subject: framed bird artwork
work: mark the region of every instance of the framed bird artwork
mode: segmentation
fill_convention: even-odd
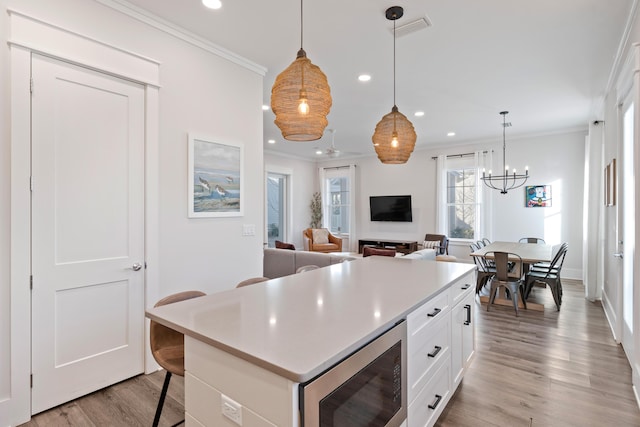
[[[188,216],[192,218],[243,216],[243,145],[238,143],[224,143],[216,142],[210,138],[189,134],[188,139],[189,176],[188,181],[188,203],[189,209]]]

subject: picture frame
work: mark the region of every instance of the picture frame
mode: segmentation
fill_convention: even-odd
[[[525,186],[525,207],[529,208],[538,207],[552,207],[551,185],[533,185],[531,186]]]
[[[188,134],[188,218],[227,217],[243,216],[244,201],[243,180],[243,173],[244,149],[243,144],[232,142],[218,142],[213,139],[195,134]]]

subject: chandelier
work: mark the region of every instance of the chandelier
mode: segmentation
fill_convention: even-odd
[[[415,146],[417,136],[413,126],[406,116],[400,113],[396,105],[396,81],[395,74],[396,64],[395,58],[396,36],[396,20],[403,16],[403,8],[399,6],[395,6],[386,10],[386,18],[393,21],[394,25],[393,38],[394,36],[393,59],[393,92],[394,104],[391,112],[385,115],[376,126],[372,139],[374,147],[380,161],[384,164],[404,164],[409,158]]]
[[[271,107],[276,117],[274,122],[280,129],[284,138],[291,141],[311,141],[320,139],[328,122],[326,118],[332,105],[330,89],[326,76],[319,67],[313,64],[307,57],[303,47],[303,5],[301,0],[301,46],[296,58],[285,70],[278,75],[272,88]]]
[[[487,176],[484,170],[483,171],[481,179],[487,187],[500,191],[501,194],[507,194],[508,190],[520,187],[525,184],[529,176],[528,167],[525,168],[525,174],[517,174],[515,167],[510,174],[509,172],[509,168],[506,164],[506,127],[510,127],[511,123],[506,123],[506,115],[510,112],[506,111],[499,112],[503,117],[503,165],[504,175],[492,175],[492,171],[490,169]]]

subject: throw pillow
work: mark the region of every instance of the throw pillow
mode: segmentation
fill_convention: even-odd
[[[328,230],[326,229],[312,229],[313,243],[314,244],[325,244],[329,243],[328,236]]]
[[[423,244],[423,248],[428,249],[426,248],[430,249],[439,248],[441,244],[442,243],[438,240],[434,240],[436,241],[424,241]]]

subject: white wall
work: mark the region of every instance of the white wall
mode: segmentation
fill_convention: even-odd
[[[159,155],[157,169],[158,205],[151,207],[158,212],[158,228],[148,230],[158,242],[158,260],[148,267],[156,269],[157,283],[146,283],[158,297],[184,289],[199,289],[209,293],[231,288],[243,278],[262,275],[263,198],[262,99],[263,76],[258,67],[240,65],[186,42],[94,1],[80,0],[28,0],[0,0],[0,211],[0,426],[26,416],[11,410],[12,383],[29,384],[28,372],[14,372],[9,356],[11,347],[29,337],[10,337],[11,294],[10,271],[10,144],[9,49],[8,44],[10,28],[6,9],[13,9],[54,25],[160,62]],[[245,148],[244,177],[244,217],[187,219],[187,132],[206,135],[219,142],[231,141],[243,143]],[[256,228],[256,236],[242,237],[242,224],[253,224]]]
[[[496,191],[491,192],[493,215],[488,228],[494,231],[485,236],[492,240],[514,241],[524,237],[542,236],[550,244],[569,242],[569,249],[563,270],[567,277],[581,278],[582,260],[582,219],[584,139],[586,132],[575,132],[511,139],[507,138],[507,163],[521,170],[528,164],[530,171],[529,185],[552,184],[553,207],[549,208],[525,208],[524,188],[514,189],[504,196]],[[321,166],[332,166],[354,162],[357,166],[357,178],[356,191],[358,202],[356,209],[358,238],[373,238],[423,241],[425,233],[436,232],[436,162],[431,158],[440,154],[468,153],[477,150],[494,150],[493,165],[501,165],[502,141],[497,141],[416,151],[405,165],[384,165],[375,157],[325,162]],[[371,222],[369,216],[369,195],[412,194],[413,223],[400,223]],[[457,244],[450,243],[450,254],[470,263],[468,243]]]
[[[280,171],[285,170],[290,171],[292,177],[291,192],[291,222],[290,236],[287,242],[295,244],[296,249],[303,250],[302,230],[308,228],[311,219],[310,204],[313,192],[316,191],[318,178],[318,168],[315,161],[310,161],[288,156],[283,156],[273,152],[267,153],[265,151],[264,158],[265,170],[270,171]]]

